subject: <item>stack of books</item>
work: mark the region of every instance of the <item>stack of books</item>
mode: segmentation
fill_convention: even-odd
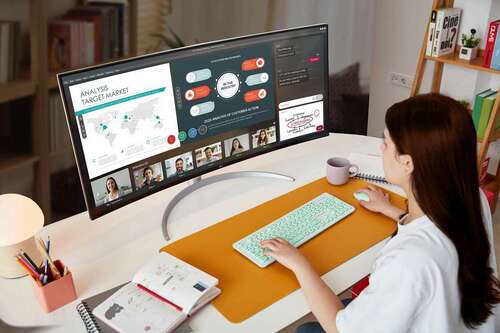
[[[500,20],[495,20],[489,24],[486,45],[484,52],[482,65],[487,68],[491,68],[495,69],[500,70],[500,38],[497,38],[497,34],[500,23]]]
[[[478,139],[483,139],[493,106],[496,100],[497,92],[490,89],[486,89],[488,90],[483,91],[476,95],[472,112],[472,116],[474,125],[476,129]],[[495,125],[494,131],[500,128],[500,123],[499,121],[500,117],[498,118]]]
[[[88,1],[86,5],[73,8],[60,18],[50,23],[48,28],[49,36],[49,67],[51,71],[59,71],[65,69],[90,65],[123,56],[128,53],[128,11],[127,0],[117,0],[108,2],[100,1]]]
[[[9,21],[0,21],[0,83],[5,83],[14,80],[18,73],[19,68],[20,48],[19,50],[20,42],[20,26],[19,22]]]
[[[454,53],[457,39],[459,32],[459,27],[461,15],[461,9],[457,8],[444,8],[432,11],[429,25],[426,52],[426,55],[436,57]]]

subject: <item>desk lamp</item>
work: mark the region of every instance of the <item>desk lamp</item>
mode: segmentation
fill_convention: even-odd
[[[0,196],[0,277],[9,278],[15,278],[27,275],[27,274],[16,261],[15,256],[21,249],[28,253],[35,262],[39,262],[40,258],[34,240],[34,235],[43,227],[44,221],[43,213],[39,206],[32,200],[24,196],[17,194],[4,194]]]

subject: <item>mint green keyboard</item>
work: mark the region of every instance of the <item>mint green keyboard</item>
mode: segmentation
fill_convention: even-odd
[[[233,248],[238,251],[257,265],[262,268],[264,268],[276,260],[266,255],[265,250],[260,247],[261,241],[279,237],[285,239],[295,247],[298,247],[320,233],[338,222],[353,212],[355,208],[341,200],[327,193],[322,194],[278,219],[263,227],[233,244]]]

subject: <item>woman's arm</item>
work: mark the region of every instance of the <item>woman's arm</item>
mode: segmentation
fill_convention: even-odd
[[[293,271],[297,278],[310,308],[312,312],[323,328],[327,332],[337,333],[336,323],[336,316],[338,311],[344,308],[343,304],[335,294],[326,284],[317,273],[300,251],[291,245],[286,240],[279,238],[263,241],[260,246],[269,250],[267,254],[275,259],[286,267]]]
[[[398,222],[400,216],[407,212],[390,203],[389,199],[387,194],[380,189],[368,184],[368,187],[360,190],[359,191],[367,194],[369,198],[369,202],[363,201],[359,201],[360,205],[367,209],[371,211],[380,213]]]

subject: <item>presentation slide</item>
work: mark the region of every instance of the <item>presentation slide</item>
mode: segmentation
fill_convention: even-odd
[[[247,48],[236,48],[174,60],[171,67],[179,120],[180,140],[190,142],[226,132],[235,128],[244,128],[275,118],[272,47],[270,43],[252,45]]]
[[[324,130],[323,113],[323,101],[317,102],[279,111],[280,131],[280,137],[282,141],[308,134]]]
[[[69,87],[72,102],[80,131],[80,135],[88,171],[91,179],[111,171],[157,154],[165,152],[180,146],[178,125],[169,63],[146,68],[74,85]]]

